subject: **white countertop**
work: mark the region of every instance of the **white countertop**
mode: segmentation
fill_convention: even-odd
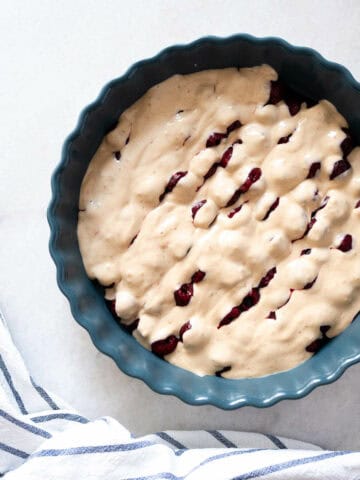
[[[12,335],[35,379],[90,417],[112,415],[135,434],[168,429],[230,429],[260,431],[307,440],[332,449],[360,449],[360,365],[352,367],[335,384],[319,388],[305,398],[297,401],[284,401],[271,408],[261,410],[249,407],[228,412],[211,407],[189,407],[176,398],[157,395],[141,382],[130,378],[118,370],[114,363],[95,349],[88,335],[72,318],[67,301],[57,287],[54,266],[47,249],[49,230],[46,220],[46,210],[50,196],[50,175],[59,161],[62,141],[74,129],[81,109],[95,99],[104,84],[123,73],[134,61],[153,55],[166,46],[190,41],[207,34],[228,35],[240,31],[260,36],[278,35],[294,44],[313,47],[329,59],[342,63],[360,79],[359,49],[360,4],[356,1],[241,1],[231,0],[109,1],[83,0],[62,2],[33,0],[29,2],[5,0],[1,4],[0,23],[0,138],[1,142],[0,179],[0,306],[9,324]]]

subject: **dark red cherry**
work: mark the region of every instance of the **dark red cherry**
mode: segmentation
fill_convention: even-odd
[[[309,179],[314,178],[316,174],[321,168],[321,163],[319,162],[315,162],[310,165],[310,166],[308,174],[306,178]]]
[[[260,296],[259,289],[257,288],[253,288],[245,297],[242,302],[239,308],[240,308],[241,311],[246,311],[258,303]]]
[[[171,335],[164,339],[156,341],[151,344],[151,349],[153,353],[160,357],[163,357],[173,352],[175,349],[179,340],[178,339],[175,335]]]
[[[322,201],[319,207],[312,212],[311,214],[311,218],[314,218],[319,211],[325,208],[328,202],[330,197],[329,196],[325,196]]]
[[[160,195],[159,199],[160,203],[168,193],[172,192],[172,191],[180,180],[182,178],[187,175],[188,171],[180,171],[175,173],[170,177],[170,178],[165,188],[164,192]]]
[[[206,142],[206,147],[209,148],[219,145],[222,140],[223,139],[227,137],[227,134],[218,132],[213,132],[208,138]]]
[[[286,86],[279,80],[275,81],[271,81],[270,95],[269,97],[268,104],[272,104],[275,105],[283,99],[289,110],[289,112],[292,116],[297,114],[301,107],[302,103],[306,103],[307,107],[310,108],[316,104],[317,102],[298,93]]]
[[[260,294],[259,289],[260,288],[256,287],[251,289],[251,290],[244,298],[239,306],[233,307],[229,313],[221,320],[217,328],[220,328],[225,325],[229,324],[237,318],[244,312],[248,310],[254,306],[258,303],[260,299]]]
[[[241,204],[241,205],[232,210],[228,213],[228,217],[230,218],[234,218],[232,217],[241,210],[244,204]],[[246,203],[245,201],[244,203]]]
[[[271,104],[275,105],[281,101],[284,97],[285,91],[285,87],[283,83],[278,80],[276,81],[271,81],[270,86],[270,95],[267,104]]]
[[[305,235],[310,231],[316,222],[317,221],[315,217],[313,217],[308,224],[307,227]]]
[[[210,168],[206,174],[203,176],[204,180],[206,180],[210,178],[210,177],[214,175],[219,165],[219,163],[214,163]]]
[[[191,280],[192,283],[198,283],[202,281],[206,275],[206,273],[200,270],[198,270],[192,275]]]
[[[343,252],[346,252],[352,249],[352,237],[350,234],[346,234],[343,238],[340,244],[337,248],[339,250]]]
[[[260,168],[256,167],[255,166],[249,173],[247,178],[243,184],[237,189],[226,205],[227,208],[237,202],[241,195],[247,192],[254,183],[260,179],[262,172]]]
[[[240,197],[242,193],[240,190],[241,189],[239,189],[235,191],[233,195],[230,199],[225,206],[228,207],[232,205],[237,202]]]
[[[231,366],[226,366],[224,367],[220,370],[216,371],[215,374],[218,377],[222,377],[222,374],[226,372],[231,370]]]
[[[202,200],[193,205],[191,209],[192,213],[192,218],[194,219],[198,211],[207,201],[205,198],[204,200]]]
[[[219,164],[220,164],[221,167],[225,168],[228,164],[232,156],[233,151],[233,147],[231,145],[223,154]]]
[[[292,116],[296,115],[300,110],[302,102],[303,103],[301,98],[297,97],[293,96],[295,97],[289,98],[285,100],[289,110],[290,115]]]
[[[306,347],[306,351],[310,353],[315,353],[320,350],[321,346],[322,348],[323,343],[321,339],[317,339],[312,342]]]
[[[241,127],[242,125],[240,121],[238,120],[236,120],[228,126],[226,131],[228,136],[232,131],[233,131]]]
[[[306,351],[310,352],[311,353],[315,353],[317,352],[325,345],[330,341],[330,338],[326,335],[328,331],[331,327],[330,325],[322,325],[321,327],[320,325],[321,338],[319,338],[315,340],[306,347]]]
[[[317,279],[317,275],[312,281],[306,284],[303,288],[303,290],[307,290],[311,288],[312,288],[312,287],[316,281]]]
[[[259,180],[261,176],[262,172],[261,169],[256,167],[251,170],[248,177],[251,183],[252,184]]]
[[[326,334],[327,334],[328,330],[332,327],[329,325],[322,325],[324,326],[320,326],[320,330],[323,335],[323,337],[328,338]]]
[[[317,221],[315,217],[312,217],[310,221],[309,221],[305,230],[305,231],[302,236],[296,239],[292,240],[293,243],[304,238],[309,232],[316,222]],[[314,213],[313,211],[312,216]]]
[[[192,327],[190,321],[189,321],[182,325],[182,327],[180,329],[179,334],[179,338],[182,343],[183,341],[183,335],[184,335],[186,331],[190,330]]]
[[[334,163],[333,169],[330,175],[330,180],[332,180],[351,168],[351,165],[347,159],[341,159]]]
[[[278,196],[277,198],[272,204],[269,208],[263,219],[262,219],[263,221],[267,220],[271,213],[278,207],[280,200],[280,199]]]
[[[274,277],[277,271],[276,267],[273,267],[263,276],[259,283],[258,288],[265,288],[270,282]]]
[[[227,325],[240,316],[240,312],[241,313],[238,307],[233,307],[229,313],[221,320],[217,328],[219,329],[220,328],[225,325]]]
[[[341,149],[344,157],[346,158],[351,152],[355,146],[355,144],[351,134],[348,128],[343,128],[343,130],[346,135],[340,146]]]
[[[188,305],[193,295],[193,284],[191,283],[186,283],[181,285],[181,287],[174,292],[174,297],[176,305],[182,307]]]
[[[282,137],[278,140],[278,144],[283,144],[288,143],[289,140],[292,135],[293,134],[290,134],[284,137]]]

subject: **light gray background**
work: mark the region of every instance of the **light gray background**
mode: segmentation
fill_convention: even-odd
[[[134,61],[151,56],[170,44],[188,42],[206,34],[228,35],[240,31],[260,36],[278,35],[295,44],[311,46],[328,58],[346,65],[359,80],[360,76],[360,3],[356,1],[235,1],[230,0],[112,1],[22,1],[2,0],[0,7],[0,302],[15,341],[37,381],[64,398],[87,416],[113,415],[135,434],[168,429],[195,429],[210,428],[261,431],[307,440],[328,448],[360,449],[360,365],[351,368],[335,384],[318,389],[302,400],[282,402],[274,407],[262,410],[248,407],[228,413],[212,407],[191,407],[172,397],[158,396],[140,381],[129,378],[117,369],[114,363],[96,350],[85,331],[72,319],[68,304],[56,286],[55,269],[47,250],[49,232],[45,215],[50,196],[50,175],[59,161],[62,141],[75,127],[81,109],[95,99],[104,84],[123,73]]]

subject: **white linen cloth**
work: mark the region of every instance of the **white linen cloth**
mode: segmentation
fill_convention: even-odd
[[[225,431],[167,431],[135,438],[113,418],[105,417],[90,421],[76,412],[62,400],[47,392],[32,380],[19,353],[14,346],[0,312],[0,475],[9,480],[66,480],[70,479],[111,480],[155,480],[159,479],[178,480],[230,479],[309,480],[321,479],[332,480],[360,480],[360,453],[348,451],[325,451],[314,445],[266,434]]]

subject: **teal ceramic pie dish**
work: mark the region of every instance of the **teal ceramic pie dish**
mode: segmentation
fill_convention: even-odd
[[[121,113],[138,99],[152,86],[175,74],[185,74],[207,69],[233,67],[249,67],[267,63],[275,69],[286,83],[299,92],[315,100],[324,98],[332,102],[347,120],[358,144],[360,140],[360,85],[344,67],[326,60],[314,50],[293,46],[278,38],[257,38],[247,35],[235,35],[228,38],[206,37],[187,45],[174,46],[166,49],[154,57],[135,64],[122,76],[110,82],[101,92],[97,100],[82,112],[76,129],[67,139],[63,148],[61,161],[52,178],[52,198],[48,211],[48,219],[51,231],[50,251],[57,268],[57,280],[60,288],[69,301],[74,319],[88,331],[93,342],[99,350],[113,359],[121,370],[129,375],[144,380],[155,392],[174,395],[190,405],[211,404],[224,409],[233,409],[247,405],[266,408],[283,399],[295,399],[305,396],[317,386],[333,382],[351,365],[360,361],[360,321],[355,321],[340,335],[332,340],[310,359],[293,369],[263,377],[232,380],[211,376],[201,377],[166,362],[144,348],[116,322],[105,303],[102,288],[87,277],[82,261],[77,238],[78,202],[81,183],[90,161],[105,134],[115,126]]]

